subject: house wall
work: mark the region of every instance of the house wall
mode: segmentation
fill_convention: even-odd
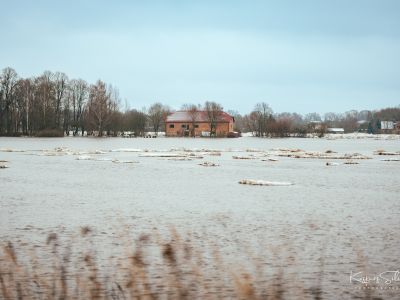
[[[192,130],[192,123],[188,122],[166,122],[166,136],[184,136],[186,130],[189,136],[191,136]],[[228,132],[233,131],[233,122],[228,122],[230,123],[224,122],[226,123],[217,123],[216,132],[217,136],[226,136]],[[201,132],[210,132],[210,127],[209,123],[202,122],[195,125],[198,125],[198,128],[195,128],[195,136],[201,136]],[[170,128],[170,124],[174,124],[174,128]],[[182,128],[182,125],[186,125],[186,128]]]

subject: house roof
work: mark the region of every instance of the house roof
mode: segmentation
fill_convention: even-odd
[[[192,122],[192,115],[187,111],[176,111],[167,117],[166,122]],[[208,122],[207,112],[205,111],[198,111],[196,115],[195,123],[196,122],[200,123],[204,122]],[[221,112],[220,116],[218,118],[217,122],[228,123],[234,120],[232,116],[224,112]]]

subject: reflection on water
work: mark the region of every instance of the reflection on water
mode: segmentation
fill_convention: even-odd
[[[185,139],[163,138],[156,139],[80,138],[46,139],[18,138],[0,138],[0,161],[5,160],[9,168],[0,170],[0,236],[2,241],[42,243],[50,231],[56,231],[66,238],[85,224],[95,228],[97,242],[108,246],[103,247],[104,256],[111,253],[120,223],[136,234],[155,230],[168,234],[171,224],[181,233],[190,233],[200,248],[212,241],[222,253],[226,262],[246,267],[251,260],[270,268],[283,267],[296,274],[308,287],[316,284],[323,260],[324,271],[322,284],[329,295],[345,294],[353,291],[349,285],[349,273],[358,271],[362,264],[361,255],[365,258],[365,265],[372,274],[400,268],[399,250],[400,242],[400,163],[395,160],[384,161],[374,151],[381,149],[393,152],[400,151],[400,141],[300,139],[264,139],[250,138],[228,139]],[[319,159],[278,156],[281,149],[300,149],[338,155],[357,153],[372,158],[357,160],[358,164],[345,164],[345,159]],[[282,186],[256,186],[237,184],[244,179],[294,183]],[[213,167],[198,165],[205,162],[219,166]]]

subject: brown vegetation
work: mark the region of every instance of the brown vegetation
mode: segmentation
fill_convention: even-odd
[[[108,257],[95,245],[96,231],[89,227],[82,227],[79,235],[73,235],[68,242],[56,233],[49,234],[44,244],[28,245],[28,243],[6,242],[0,246],[0,299],[11,299],[276,299],[323,299],[324,292],[321,280],[323,272],[323,259],[321,260],[320,273],[315,276],[319,279],[313,287],[307,288],[295,274],[285,272],[282,266],[272,271],[266,271],[251,254],[246,252],[248,257],[255,265],[246,270],[243,266],[233,265],[226,261],[216,244],[206,240],[201,240],[202,248],[190,233],[183,236],[173,229],[161,235],[158,230],[150,234],[140,234],[132,240],[126,231],[119,239],[118,253]],[[364,298],[357,295],[358,299],[370,299],[372,291],[368,291]],[[285,264],[291,264],[288,260]]]

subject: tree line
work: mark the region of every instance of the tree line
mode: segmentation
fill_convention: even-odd
[[[12,68],[4,68],[0,76],[0,135],[7,135],[11,136],[20,135],[53,136],[62,136],[71,132],[75,135],[85,132],[96,132],[101,136],[104,132],[108,135],[114,135],[121,131],[131,130],[138,135],[143,135],[146,129],[149,116],[156,125],[156,109],[164,109],[161,104],[152,105],[148,114],[144,111],[134,109],[121,112],[118,89],[99,80],[94,84],[89,84],[83,79],[69,79],[66,74],[59,72],[53,73],[46,70],[42,75],[31,78],[20,78]]]
[[[63,136],[67,134],[80,135],[84,132],[101,136],[104,134],[112,136],[124,131],[130,131],[137,136],[144,136],[147,131],[159,132],[165,130],[165,119],[173,110],[169,107],[160,103],[154,103],[147,109],[128,109],[122,110],[118,89],[100,80],[92,85],[81,79],[69,79],[65,73],[45,71],[42,75],[30,78],[20,78],[14,69],[8,67],[3,69],[0,75],[0,135],[16,136],[20,135],[39,136]],[[235,119],[235,130],[239,132],[251,132],[260,137],[304,136],[310,132],[323,134],[326,127],[342,127],[349,133],[361,128],[371,133],[380,132],[380,120],[400,120],[400,107],[383,109],[379,111],[350,111],[343,114],[327,113],[322,117],[317,113],[302,115],[295,113],[275,113],[267,103],[258,103],[250,114],[242,115],[234,111],[228,111]],[[222,105],[215,102],[207,101],[203,105],[187,103],[182,106],[181,110],[186,110],[194,124],[199,111],[205,111],[210,127],[212,136],[215,132],[218,119],[223,109]]]
[[[238,113],[231,112],[235,117],[237,129],[247,132],[253,132],[255,136],[264,137],[287,137],[292,136],[303,137],[310,133],[316,134],[323,136],[326,132],[328,128],[343,128],[344,132],[354,132],[358,131],[370,133],[381,133],[381,121],[395,121],[400,122],[400,106],[391,108],[386,108],[376,111],[364,110],[360,111],[354,110],[348,111],[344,113],[338,113],[330,112],[326,113],[322,116],[315,112],[304,115],[286,112],[280,113],[274,113],[271,107],[266,103],[257,103],[252,112],[243,116]]]

